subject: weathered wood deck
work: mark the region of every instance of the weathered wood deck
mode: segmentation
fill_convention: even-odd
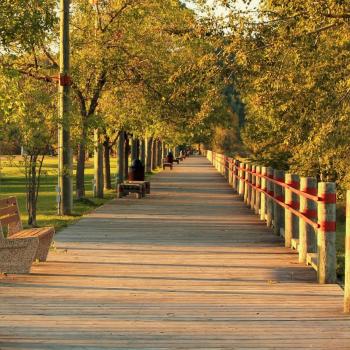
[[[60,233],[56,238],[58,250],[49,254],[48,262],[36,264],[31,275],[3,276],[0,281],[0,349],[199,349],[350,349],[350,318],[342,313],[342,291],[337,285],[319,285],[315,283],[315,274],[312,269],[298,264],[296,254],[283,247],[279,239],[271,233],[233,193],[224,180],[204,158],[196,157],[187,159],[172,171],[167,170],[153,178],[151,197],[140,200],[129,198],[113,201]]]

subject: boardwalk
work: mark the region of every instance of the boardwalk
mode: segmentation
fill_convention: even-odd
[[[0,282],[0,349],[182,349],[350,349],[350,317],[342,315],[342,291],[337,285],[316,285],[314,270],[297,264],[297,255],[282,246],[281,241],[269,231],[233,193],[223,179],[204,158],[196,157],[187,160],[172,171],[168,170],[153,178],[153,191],[151,197],[141,200],[130,198],[111,202],[56,236],[58,250],[50,253],[48,262],[35,265],[32,275],[6,276]]]

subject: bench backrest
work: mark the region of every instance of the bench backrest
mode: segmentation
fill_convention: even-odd
[[[20,214],[16,197],[8,197],[0,200],[0,238],[4,238],[4,231],[6,231],[8,237],[15,233],[23,229],[20,217]]]

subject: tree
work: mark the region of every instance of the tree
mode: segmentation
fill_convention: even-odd
[[[42,167],[45,156],[51,152],[56,134],[56,123],[55,112],[57,112],[53,97],[57,92],[53,90],[48,90],[46,84],[33,79],[21,79],[18,75],[11,78],[2,77],[0,88],[0,93],[7,101],[7,111],[3,108],[0,109],[0,114],[4,129],[10,139],[16,137],[19,141],[24,151],[22,164],[24,168],[25,181],[26,185],[26,204],[28,215],[28,224],[36,227],[37,203],[39,193],[41,176],[43,175]]]
[[[348,171],[345,151],[349,146],[349,77],[345,69],[350,60],[348,51],[349,33],[349,13],[347,4],[343,1],[323,0],[318,2],[297,0],[290,2],[279,0],[264,0],[258,9],[243,11],[233,2],[217,0],[216,4],[222,4],[226,7],[225,20],[219,23],[219,27],[225,27],[222,43],[223,60],[225,73],[240,95],[245,105],[246,122],[243,134],[243,141],[250,151],[252,157],[267,165],[286,168],[304,175],[317,176],[324,180],[335,180],[345,184],[345,175]],[[211,14],[212,25],[218,26],[218,20]]]
[[[53,29],[57,21],[57,17],[54,10],[56,5],[56,0],[3,0],[0,4],[0,49],[2,53],[15,53],[32,52],[44,44],[46,39]]]

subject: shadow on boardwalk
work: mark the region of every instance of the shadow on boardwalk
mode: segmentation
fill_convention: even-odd
[[[342,292],[337,285],[316,285],[314,270],[297,263],[297,255],[282,246],[280,239],[272,234],[232,192],[226,183],[204,158],[194,156],[172,170],[167,170],[157,175],[152,182],[152,196],[141,200],[128,198],[112,201],[56,236],[58,250],[50,253],[48,262],[35,265],[32,275],[5,276],[0,280],[0,349],[227,349],[350,349],[350,318],[342,314]]]

